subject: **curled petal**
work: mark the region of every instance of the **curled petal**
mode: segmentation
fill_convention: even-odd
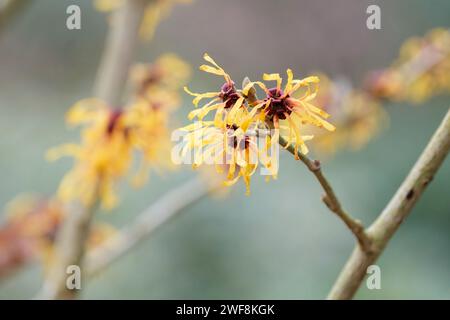
[[[293,73],[291,69],[287,69],[287,73],[288,79],[285,88],[285,94],[286,94],[291,91],[293,82]]]
[[[218,69],[207,65],[203,65],[199,67],[200,70],[205,72],[217,75],[224,76],[225,74],[224,70],[222,69]]]
[[[281,88],[282,78],[281,78],[279,73],[274,73],[272,74],[265,74],[263,75],[263,79],[267,81],[276,81],[277,83],[277,89],[280,90]]]
[[[209,98],[213,98],[218,96],[219,94],[219,92],[214,92],[198,93],[194,93],[190,91],[187,87],[184,87],[184,91],[189,94],[196,97],[196,98],[193,99],[193,103],[196,108],[202,99]]]

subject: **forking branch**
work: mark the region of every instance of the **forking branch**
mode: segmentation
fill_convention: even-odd
[[[367,229],[367,233],[373,241],[373,250],[370,252],[365,252],[358,246],[354,248],[353,252],[348,260],[329,294],[328,299],[351,299],[358,289],[366,274],[367,268],[374,263],[381,254],[389,241],[406,218],[444,161],[450,150],[450,107],[444,118],[415,164],[391,200],[373,224]]]
[[[287,142],[281,135],[279,139],[280,144],[304,163],[311,172],[315,175],[325,192],[323,200],[327,207],[339,217],[353,233],[357,239],[358,243],[329,294],[328,299],[351,299],[358,289],[366,274],[367,268],[374,263],[381,254],[390,239],[407,216],[430,182],[450,151],[450,108],[443,120],[414,166],[387,206],[371,226],[365,230],[360,222],[350,217],[343,209],[331,186],[322,172],[320,162],[311,160],[300,152],[296,153],[293,145],[287,146]],[[251,103],[257,100],[256,92],[252,87],[247,97]],[[251,81],[246,77],[243,83],[243,88]]]
[[[341,219],[354,235],[356,238],[363,251],[367,252],[371,252],[372,241],[366,232],[361,222],[351,217],[342,207],[342,206],[329,182],[322,172],[321,163],[317,160],[312,160],[300,152],[295,153],[295,147],[292,145],[287,146],[287,141],[280,135],[279,142],[282,147],[287,147],[286,150],[299,158],[314,175],[322,187],[325,193],[322,198],[323,201],[327,207]]]

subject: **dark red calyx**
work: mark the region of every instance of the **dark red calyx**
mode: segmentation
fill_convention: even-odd
[[[225,104],[225,108],[231,108],[236,102],[240,97],[235,88],[235,86],[234,82],[227,82],[222,86],[221,91],[219,96]]]
[[[286,119],[286,114],[291,114],[292,110],[289,104],[289,95],[285,95],[282,89],[272,88],[268,90],[267,98],[265,99],[266,103],[270,99],[270,104],[266,110],[266,114],[269,118],[273,118],[275,115],[282,120]]]

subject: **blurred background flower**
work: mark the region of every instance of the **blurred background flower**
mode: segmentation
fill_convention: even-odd
[[[107,270],[90,281],[85,290],[84,298],[324,298],[353,246],[353,238],[320,201],[320,188],[304,169],[287,154],[280,158],[281,169],[277,180],[267,185],[260,179],[254,179],[251,197],[244,196],[244,186],[239,185],[223,199],[209,198],[192,206],[148,241]],[[411,37],[422,37],[436,27],[449,28],[450,3],[446,0],[435,0],[432,4],[419,0],[377,1],[382,11],[382,30],[372,31],[366,28],[366,9],[373,1],[342,0],[339,5],[327,0],[305,1],[283,0],[283,5],[270,0],[226,1],[197,0],[190,5],[173,7],[172,14],[161,22],[151,42],[145,42],[139,54],[139,61],[153,61],[164,52],[176,52],[191,65],[198,66],[205,51],[221,62],[235,79],[261,79],[261,71],[274,72],[291,68],[300,79],[320,70],[335,82],[342,76],[357,95],[370,93],[372,97],[377,97],[363,85],[369,71],[384,69],[392,64],[405,40]],[[0,110],[0,169],[2,173],[0,199],[3,204],[26,190],[53,195],[61,178],[70,168],[70,160],[49,164],[43,157],[45,150],[64,141],[77,141],[78,132],[65,130],[64,116],[71,105],[90,94],[108,24],[103,13],[93,9],[91,0],[78,0],[83,13],[81,31],[70,31],[65,28],[66,9],[73,1],[40,0],[35,2],[1,33],[0,59]],[[324,169],[348,211],[367,224],[377,216],[414,162],[449,106],[448,94],[433,94],[420,103],[421,108],[412,108],[408,99],[384,99],[383,109],[389,114],[390,125],[383,129],[384,116],[368,116],[369,122],[357,126],[356,145],[365,147],[355,153],[339,148],[329,157]],[[448,231],[450,227],[448,197],[450,166],[447,161],[379,262],[382,272],[382,290],[361,289],[356,298],[449,298],[450,264]],[[194,173],[188,167],[172,175],[156,176],[142,189],[123,188],[120,193],[123,202],[108,215],[98,215],[97,220],[111,222],[115,227],[123,225],[165,192]],[[32,298],[41,283],[40,267],[29,265],[12,277],[4,278],[0,286],[0,298]],[[220,79],[205,78],[197,71],[189,87],[212,91],[222,84]],[[173,128],[182,126],[191,107],[191,97],[183,95],[182,107],[171,113]],[[363,138],[376,122],[375,128],[382,128],[368,143]],[[359,107],[356,113],[371,114],[377,107]],[[338,115],[333,115],[329,120],[339,128]],[[344,145],[354,145],[346,134]]]
[[[400,49],[399,55],[395,62],[388,68],[374,72],[369,76],[367,85],[370,92],[377,97],[398,100],[406,100],[417,104],[425,101],[434,95],[445,94],[450,94],[450,29],[440,28],[435,28],[428,32],[422,37],[412,37],[405,41]]]
[[[329,132],[312,128],[315,138],[312,143],[319,155],[326,157],[332,155],[340,149],[349,149],[355,151],[359,150],[363,147],[380,132],[381,129],[386,129],[389,120],[388,115],[382,106],[379,100],[374,97],[363,90],[354,88],[350,81],[343,77],[339,77],[335,80],[330,79],[323,74],[318,76],[321,80],[316,104],[321,107],[332,116],[330,118],[338,129],[333,132]]]
[[[57,231],[60,227],[66,212],[62,203],[55,199],[48,198],[37,194],[23,194],[10,201],[4,210],[5,220],[0,227],[0,281],[5,280],[5,278],[20,271],[29,266],[31,262],[38,261],[41,263],[45,272],[54,256],[54,248]],[[97,223],[93,225],[87,244],[87,250],[93,249],[101,245],[111,237],[116,234],[116,229],[110,225],[105,223]]]

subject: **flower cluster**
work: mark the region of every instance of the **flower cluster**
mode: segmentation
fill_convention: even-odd
[[[149,40],[153,38],[155,30],[159,23],[169,15],[172,9],[176,4],[181,3],[187,4],[192,2],[192,0],[151,0],[148,4],[146,9],[144,13],[144,17],[142,23],[140,33],[143,38]],[[124,4],[124,0],[95,0],[94,4],[96,8],[100,11],[105,12],[110,12],[115,10],[119,8]]]
[[[422,38],[415,37],[407,40],[401,47],[399,56],[392,66],[384,70],[372,73],[367,81],[367,86],[370,93],[376,97],[397,100],[402,100],[420,103],[434,95],[450,92],[450,30],[437,28],[430,31]]]
[[[29,194],[19,196],[10,202],[5,210],[6,217],[6,221],[0,228],[0,277],[5,276],[16,270],[22,266],[36,259],[40,259],[45,267],[49,265],[54,253],[54,245],[57,233],[65,215],[64,205],[56,199],[48,198],[42,196]],[[112,236],[116,233],[116,229],[107,224],[101,223],[97,223],[93,225],[87,244],[87,249],[93,249],[103,244]]]
[[[329,116],[326,112],[312,104],[312,100],[317,96],[319,77],[309,77],[299,80],[294,78],[293,72],[288,68],[286,85],[282,86],[282,77],[278,74],[263,74],[263,81],[244,81],[242,89],[238,89],[235,82],[231,78],[209,55],[205,54],[204,59],[209,63],[201,66],[200,70],[223,77],[224,81],[219,91],[202,93],[194,93],[185,88],[186,92],[195,97],[192,102],[196,108],[187,116],[191,120],[196,119],[196,122],[180,129],[185,132],[184,141],[183,156],[189,152],[194,152],[193,166],[196,167],[204,163],[215,163],[218,172],[226,171],[225,185],[231,185],[235,183],[242,177],[246,185],[248,194],[250,189],[250,179],[260,164],[267,171],[269,176],[276,178],[278,163],[270,151],[278,144],[279,135],[285,136],[288,142],[287,146],[293,143],[296,153],[300,150],[305,155],[308,151],[305,141],[313,138],[308,135],[303,135],[303,129],[308,125],[334,131],[335,127],[325,120]],[[258,88],[262,89],[264,97],[259,99],[256,92]],[[200,102],[205,99],[210,99],[207,103],[199,107]],[[210,120],[204,120],[211,112],[215,112]],[[275,82],[275,86],[268,86],[265,82]],[[264,142],[257,145],[256,140]]]
[[[156,169],[167,165],[170,153],[169,120],[171,112],[179,103],[177,89],[190,73],[186,70],[183,77],[178,73],[173,73],[174,67],[182,66],[188,68],[181,60],[172,55],[159,58],[155,64],[149,66],[139,65],[135,70],[133,78],[135,94],[130,104],[122,108],[114,108],[97,99],[89,99],[80,101],[71,108],[67,114],[66,120],[69,125],[83,126],[80,144],[66,144],[48,151],[48,159],[54,160],[64,156],[72,156],[75,160],[75,164],[72,170],[63,178],[58,191],[58,195],[63,202],[78,201],[87,206],[92,206],[99,198],[103,208],[110,209],[116,206],[118,202],[118,197],[115,190],[116,182],[122,177],[130,175],[133,185],[142,185],[146,180],[151,167]],[[138,169],[133,175],[133,165],[137,162]]]
[[[63,214],[62,208],[57,201],[41,198],[31,195],[23,195],[10,202],[6,209],[6,221],[0,228],[0,277],[10,273],[37,257],[48,260],[51,245],[54,240],[58,226],[62,220]]]
[[[134,66],[131,71],[131,80],[135,97],[135,101],[144,101],[152,106],[152,109],[158,109],[163,106],[166,109],[172,110],[181,104],[181,99],[179,95],[179,90],[187,82],[191,75],[191,67],[184,61],[176,55],[172,53],[168,53],[163,55],[156,59],[154,63],[150,64],[139,63]]]
[[[388,115],[380,104],[379,101],[363,90],[355,89],[350,82],[343,78],[332,80],[325,75],[321,74],[321,89],[316,98],[317,103],[323,107],[333,118],[334,122],[339,129],[338,131],[332,134],[326,131],[313,130],[315,137],[313,142],[313,146],[321,155],[330,155],[337,151],[337,149],[349,147],[350,149],[357,150],[366,145],[372,137],[376,135],[380,130],[388,121]]]

